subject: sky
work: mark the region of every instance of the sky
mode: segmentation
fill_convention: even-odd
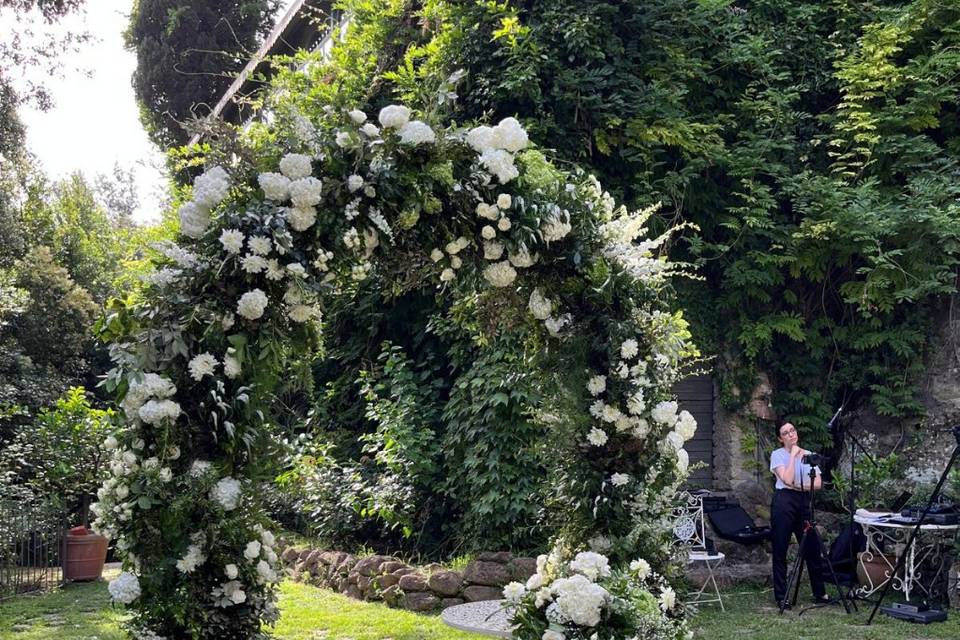
[[[27,144],[51,178],[58,178],[80,170],[91,182],[97,174],[111,174],[115,163],[134,171],[141,207],[133,218],[140,223],[158,221],[166,191],[166,182],[163,170],[164,156],[149,140],[139,121],[131,80],[136,64],[135,54],[124,49],[122,39],[132,0],[93,0],[87,2],[85,13],[64,17],[60,27],[77,31],[85,29],[95,37],[69,56],[63,78],[49,78],[44,80],[53,97],[54,107],[46,112],[22,106],[18,112],[27,127]],[[43,70],[33,69],[33,79],[42,79]],[[89,77],[76,69],[89,70]]]

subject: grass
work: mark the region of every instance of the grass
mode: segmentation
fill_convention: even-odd
[[[925,625],[918,625],[890,618],[879,612],[870,626],[865,625],[874,604],[863,601],[856,602],[859,611],[847,615],[839,604],[798,613],[812,602],[810,592],[802,590],[795,608],[780,615],[773,601],[772,590],[750,586],[742,588],[732,588],[722,592],[726,612],[721,612],[716,604],[704,605],[692,621],[696,636],[705,640],[728,640],[747,638],[751,640],[821,640],[902,640],[953,639],[960,638],[960,616],[957,611],[950,611],[947,622]],[[889,594],[884,603],[889,604],[896,600],[895,594]]]
[[[753,640],[814,639],[843,640],[924,640],[960,638],[960,615],[952,611],[947,622],[922,626],[894,620],[879,613],[872,626],[864,625],[871,609],[867,603],[860,603],[860,612],[846,616],[840,606],[812,610],[798,616],[797,610],[778,615],[769,589],[750,586],[730,589],[723,593],[726,612],[721,612],[716,605],[706,605],[690,620],[697,639],[714,640],[749,638]],[[280,603],[282,616],[274,635],[279,640],[477,640],[480,636],[462,633],[446,627],[439,619],[391,609],[379,604],[358,602],[324,590],[293,582],[281,584]],[[71,585],[60,591],[34,596],[22,596],[0,603],[0,640],[126,640],[119,626],[126,616],[120,609],[111,606],[105,582]],[[800,600],[801,604],[810,601],[807,593]]]

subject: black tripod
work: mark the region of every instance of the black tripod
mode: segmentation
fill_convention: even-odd
[[[905,560],[932,506],[938,499],[942,488],[955,462],[960,455],[960,426],[956,426],[950,429],[957,441],[950,459],[945,468],[922,513],[910,535],[900,555],[890,578],[886,581],[868,620],[866,624],[870,625],[893,581],[893,578],[904,569]]]
[[[815,495],[814,487],[817,474],[816,466],[811,463],[809,472],[810,482],[810,520],[804,522],[803,531],[799,545],[798,553],[787,579],[787,592],[790,593],[792,586],[792,597],[786,598],[780,603],[779,612],[782,615],[788,604],[795,605],[798,597],[806,546],[810,542],[815,541],[817,546],[816,552],[821,556],[821,565],[825,564],[829,569],[831,581],[837,590],[839,598],[847,614],[849,614],[851,603],[856,610],[856,604],[848,602],[844,592],[840,585],[833,567],[827,558],[823,548],[822,541],[816,531],[816,514],[814,501]],[[818,604],[801,611],[800,615],[810,608],[816,608],[823,605]]]

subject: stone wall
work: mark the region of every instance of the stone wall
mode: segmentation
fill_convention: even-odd
[[[536,559],[528,557],[516,557],[508,552],[482,552],[462,570],[451,570],[435,564],[418,567],[410,565],[392,556],[378,555],[358,557],[348,553],[291,546],[280,540],[281,554],[291,578],[335,591],[356,599],[370,601],[382,601],[391,606],[418,612],[434,612],[466,602],[502,599],[502,586],[512,581],[524,582],[536,572]]]

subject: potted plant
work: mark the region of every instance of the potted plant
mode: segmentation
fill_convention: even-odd
[[[41,410],[32,424],[25,425],[18,430],[9,444],[0,454],[0,471],[15,478],[15,482],[28,488],[36,496],[60,508],[72,522],[78,525],[69,531],[66,538],[66,556],[63,562],[64,578],[72,580],[92,580],[100,577],[106,557],[108,540],[88,529],[91,502],[102,480],[102,465],[105,454],[104,441],[111,430],[113,412],[92,407],[82,387],[73,387],[51,407]]]

